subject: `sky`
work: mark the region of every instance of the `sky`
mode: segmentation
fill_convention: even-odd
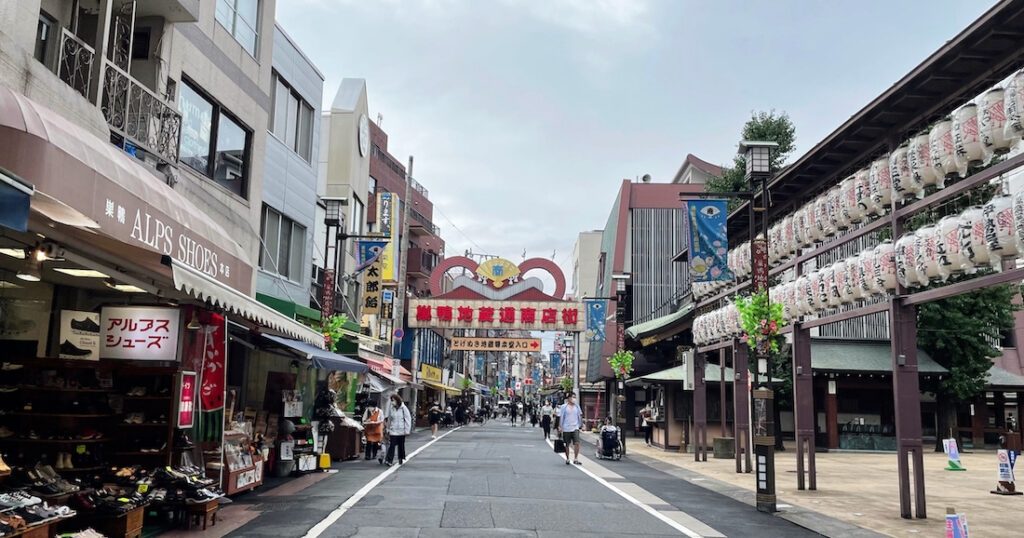
[[[995,4],[989,1],[935,0],[912,2],[865,0],[838,2],[803,1],[537,0],[277,0],[277,20],[325,75],[324,106],[329,106],[343,78],[365,78],[371,119],[381,114],[391,153],[402,163],[415,156],[414,177],[428,189],[448,256],[472,252],[499,255],[517,263],[526,257],[555,258],[571,284],[571,254],[579,232],[603,228],[621,181],[650,174],[655,182],[670,182],[688,153],[717,164],[731,163],[742,126],[754,110],[787,112],[797,129],[796,159]]]

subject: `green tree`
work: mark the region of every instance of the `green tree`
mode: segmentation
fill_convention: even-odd
[[[772,165],[773,172],[780,170],[795,148],[795,127],[786,112],[778,113],[773,109],[767,112],[761,111],[752,114],[750,119],[744,124],[740,135],[742,140],[772,141],[778,143],[778,148],[773,152]],[[705,191],[745,191],[751,189],[744,176],[746,167],[745,158],[741,155],[735,155],[732,167],[723,167],[723,174],[721,178],[711,178],[706,185]],[[727,207],[730,212],[740,205],[742,201],[738,199],[730,199]]]
[[[917,315],[917,345],[949,371],[949,375],[936,382],[926,384],[925,390],[935,391],[939,416],[936,451],[942,451],[941,441],[956,424],[956,405],[972,400],[983,392],[987,385],[988,371],[992,365],[991,358],[999,356],[1000,351],[995,345],[1014,324],[1013,312],[1021,308],[1011,301],[1021,291],[1019,287],[1008,285],[999,285],[921,305]]]

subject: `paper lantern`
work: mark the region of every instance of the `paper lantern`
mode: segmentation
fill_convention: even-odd
[[[996,196],[985,205],[983,210],[985,227],[985,237],[991,258],[991,262],[994,267],[998,264],[999,259],[1008,259],[1016,257],[1020,251],[1017,241],[1016,229],[1014,225],[1013,210],[1013,198],[1009,196]]]
[[[822,194],[817,197],[814,203],[816,224],[819,240],[823,241],[833,236],[836,232],[834,225],[830,219],[828,198],[827,194]]]
[[[1015,234],[1017,241],[1018,255],[1024,254],[1024,189],[1014,194],[1012,198],[1013,218]]]
[[[808,300],[808,292],[807,288],[809,284],[809,280],[806,275],[802,275],[794,281],[796,308],[797,316],[801,317],[807,314],[812,314],[813,312]]]
[[[738,266],[744,277],[750,276],[751,270],[751,260],[750,243],[748,241],[741,244],[738,248],[737,260]]]
[[[857,256],[858,266],[858,275],[860,280],[862,292],[864,297],[879,294],[883,292],[876,280],[875,265],[875,249],[866,249]]]
[[[931,185],[937,185],[939,189],[944,187],[944,179],[932,164],[930,138],[929,132],[923,132],[912,138],[908,155],[908,160],[910,165],[911,173],[915,181],[923,186],[918,194],[918,198],[922,198],[924,194],[924,186]]]
[[[937,223],[934,230],[938,257],[938,271],[940,279],[945,280],[951,275],[961,273],[966,259],[960,247],[959,236],[959,216],[946,216]]]
[[[782,242],[781,226],[777,223],[769,228],[768,242],[769,258],[769,263],[772,265],[776,264],[781,258]]]
[[[832,264],[833,280],[833,297],[837,302],[837,304],[849,304],[854,300],[851,285],[851,281],[847,265],[845,260],[841,260]]]
[[[935,124],[929,135],[931,157],[932,165],[944,179],[955,179],[959,174],[960,165],[958,161],[952,131],[952,120],[947,118]],[[944,183],[936,183],[940,188],[944,187]]]
[[[857,185],[854,174],[841,182],[840,186],[841,196],[841,208],[845,220],[853,225],[862,222],[865,216],[865,210],[858,204],[857,189]]]
[[[956,111],[953,115],[952,131],[958,166],[958,173],[960,177],[966,177],[968,166],[977,166],[983,163],[984,155],[984,147],[981,137],[978,122],[978,111],[975,103],[967,103]]]
[[[869,215],[877,213],[878,208],[871,196],[870,169],[871,168],[867,167],[860,170],[854,174],[855,192],[855,196],[858,204],[866,219]]]
[[[791,224],[794,246],[794,255],[798,255],[801,248],[808,246],[808,237],[806,219],[806,212],[805,207],[801,207],[793,214],[793,218]]]
[[[787,260],[791,259],[798,251],[798,244],[794,222],[795,222],[795,215],[791,214],[783,219],[782,230],[782,238],[783,242],[782,255],[782,259]]]
[[[899,238],[896,242],[895,247],[896,271],[897,281],[903,286],[907,288],[914,287],[918,287],[922,285],[922,279],[917,270],[916,259],[917,261],[916,236],[912,233],[908,233]]]
[[[819,290],[821,275],[819,271],[814,271],[808,274],[804,283],[805,311],[808,314],[817,314],[821,309],[821,305]]]
[[[915,264],[919,277],[924,285],[932,281],[938,281],[941,277],[938,266],[939,262],[939,256],[934,226],[928,225],[921,228],[915,231]]]
[[[1018,143],[1024,134],[1024,69],[1016,73],[1010,81],[1005,91],[1004,98],[1004,113],[1006,123],[1004,129],[1004,137],[1012,141],[1014,145]]]
[[[804,222],[806,223],[805,234],[806,244],[803,246],[811,246],[816,242],[824,239],[821,229],[818,224],[817,201],[813,200],[805,205],[803,209],[804,215]]]
[[[833,301],[832,294],[835,278],[831,266],[824,266],[819,272],[821,276],[819,283],[819,302],[822,309],[829,309],[838,306],[838,297]]]
[[[860,269],[860,256],[853,256],[845,260],[849,283],[849,288],[852,300],[864,299],[866,293],[863,287],[863,280]]]
[[[981,106],[978,113],[978,124],[983,145],[987,153],[999,155],[1009,152],[1015,140],[1006,136],[1005,129],[1007,123],[1005,112],[1005,91],[1001,88],[997,87],[988,91],[981,99]]]
[[[898,267],[896,261],[896,246],[890,241],[886,241],[875,247],[872,258],[874,262],[873,268],[874,272],[874,280],[875,284],[873,289],[876,294],[892,293],[896,288],[898,277]]]
[[[875,205],[875,213],[880,216],[885,214],[886,210],[890,207],[892,199],[892,184],[889,165],[889,155],[887,154],[872,162],[869,175],[870,185],[870,196]]]
[[[837,231],[845,230],[850,227],[850,222],[846,219],[842,209],[842,193],[840,185],[836,185],[827,192],[828,205],[829,211],[829,217],[833,226]]]
[[[803,313],[803,305],[800,301],[798,295],[798,287],[796,281],[787,284],[787,288],[785,296],[785,299],[789,307],[791,319],[795,320],[800,318]]]
[[[911,170],[909,158],[910,150],[909,142],[906,142],[894,151],[890,156],[889,166],[894,198],[898,201],[903,201],[922,196],[924,187],[922,183],[917,180]]]
[[[958,222],[960,250],[965,258],[964,265],[965,272],[972,273],[983,267],[989,267],[992,262],[985,236],[985,223],[984,208],[980,206],[972,206],[961,213]]]

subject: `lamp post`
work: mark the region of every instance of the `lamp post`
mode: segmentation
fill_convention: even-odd
[[[744,155],[746,163],[745,177],[750,183],[752,192],[750,221],[751,239],[752,285],[754,294],[763,293],[767,296],[769,292],[768,273],[768,251],[767,247],[769,206],[768,184],[771,174],[771,151],[779,145],[773,142],[742,140],[739,145],[739,153]],[[759,348],[753,370],[754,377],[753,404],[753,434],[756,474],[756,505],[758,510],[764,512],[776,512],[774,453],[774,399],[767,353]],[[755,237],[754,215],[761,213],[761,232]],[[767,376],[767,386],[761,385],[760,375],[763,371]],[[760,185],[760,203],[755,193]]]
[[[323,320],[334,314],[335,282],[339,248],[337,234],[335,234],[334,257],[331,263],[328,262],[332,246],[330,240],[332,236],[331,231],[333,227],[343,231],[344,223],[344,216],[341,208],[348,205],[348,199],[344,197],[322,197],[320,201],[325,210],[325,239],[323,269],[323,286],[321,298],[321,313]]]

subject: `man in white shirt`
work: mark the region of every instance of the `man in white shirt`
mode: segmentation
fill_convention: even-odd
[[[567,402],[560,407],[559,413],[560,420],[559,429],[560,434],[565,445],[566,465],[570,464],[569,453],[569,444],[573,445],[575,456],[572,462],[577,465],[582,465],[579,460],[580,440],[580,429],[582,426],[582,411],[576,404],[576,395],[571,393],[568,397]]]

